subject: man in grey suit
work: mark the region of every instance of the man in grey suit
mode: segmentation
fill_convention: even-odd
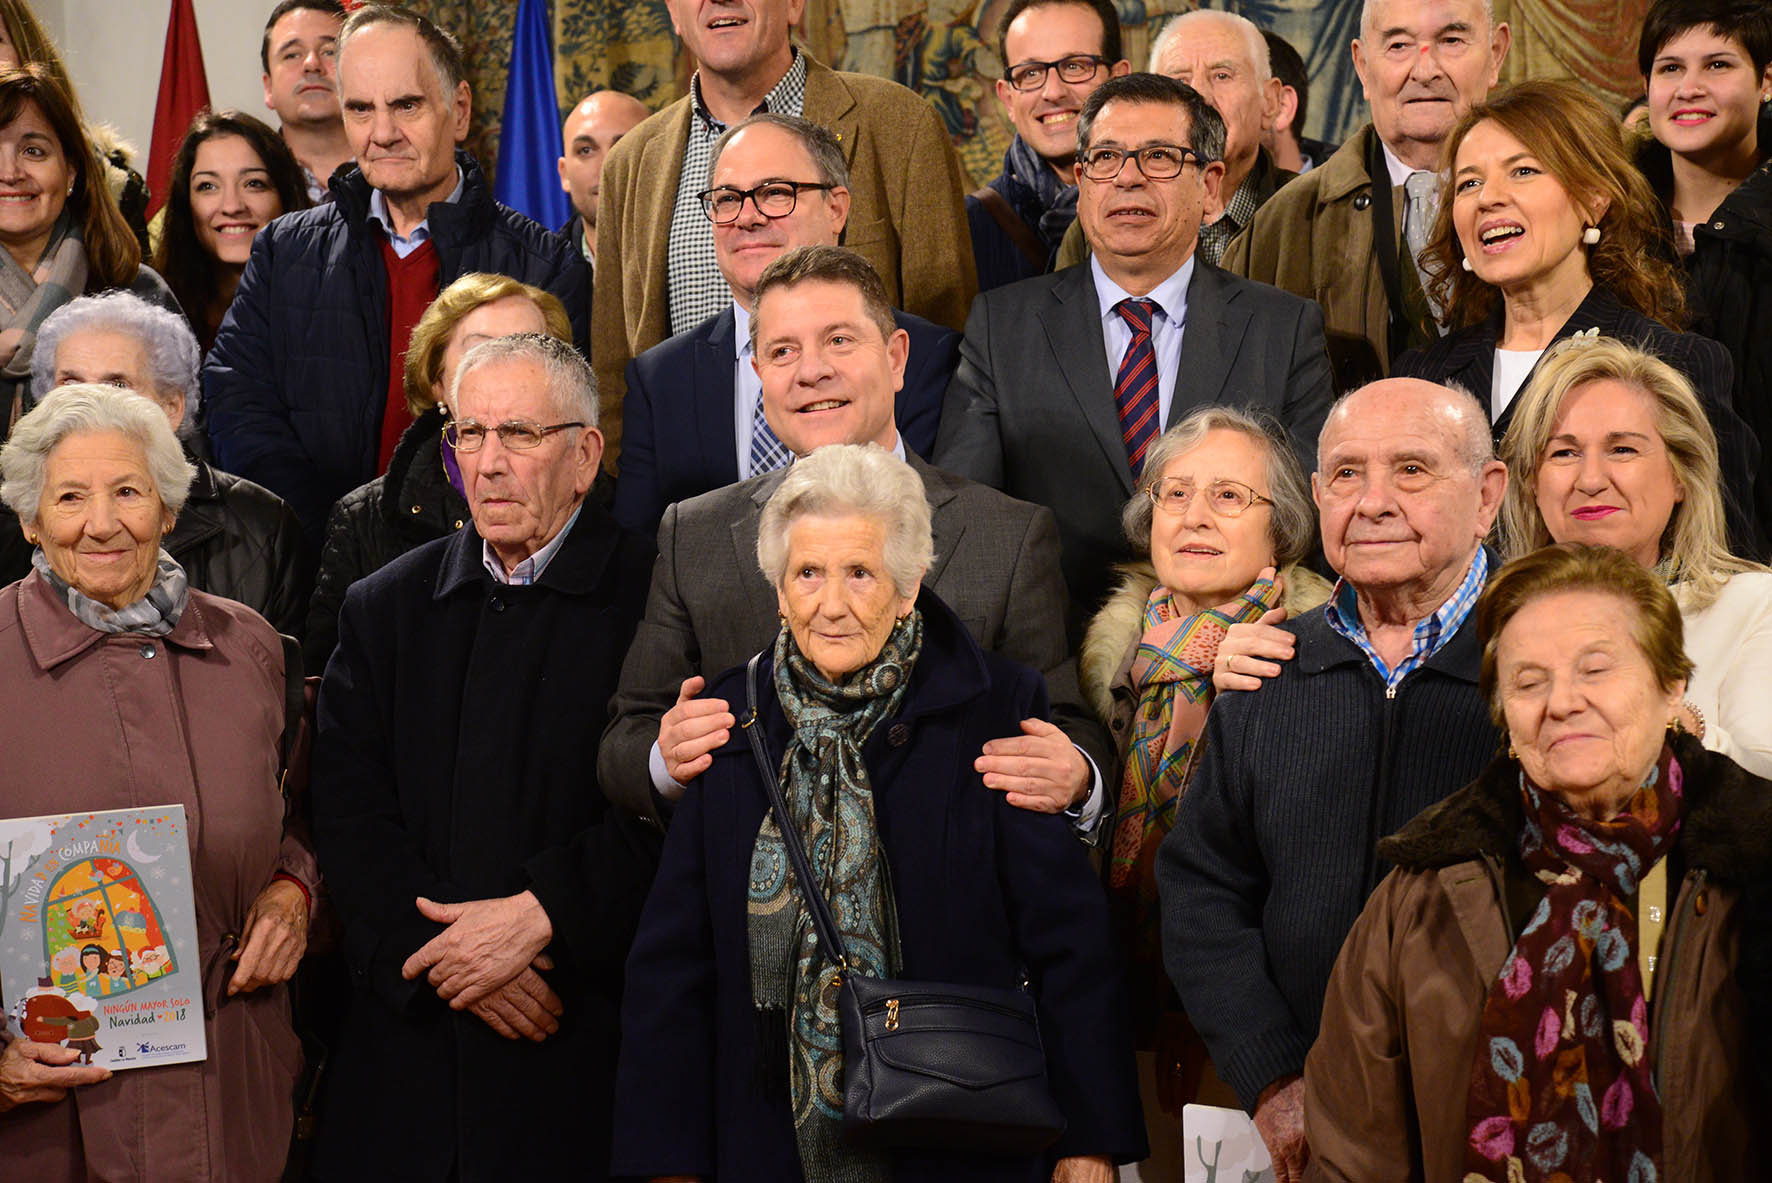
[[[1157,74],[1133,74],[1106,82],[1088,97],[1078,121],[1079,221],[1091,248],[1090,262],[981,294],[974,303],[962,343],[960,364],[947,393],[933,460],[937,465],[1055,511],[1076,636],[1113,580],[1112,565],[1132,558],[1119,521],[1151,441],[1197,406],[1221,404],[1268,412],[1285,427],[1307,471],[1314,469],[1314,442],[1333,399],[1320,308],[1312,302],[1226,274],[1195,254],[1201,221],[1219,212],[1225,137],[1224,122],[1191,86]]]
[[[859,254],[833,245],[792,249],[768,266],[758,283],[751,339],[770,429],[799,457],[824,444],[873,442],[899,453],[921,477],[932,507],[936,554],[924,582],[951,606],[982,646],[1045,673],[1054,722],[1025,720],[1022,734],[993,740],[976,759],[986,787],[1005,792],[1011,804],[1047,812],[1070,811],[1077,829],[1092,835],[1103,803],[1102,776],[1114,774],[1109,739],[1081,702],[1074,661],[1064,638],[1065,597],[1052,514],[932,467],[905,450],[894,423],[894,394],[903,380],[909,339],[894,323],[880,278]],[[724,700],[697,698],[708,677],[746,660],[777,633],[777,599],[758,568],[755,552],[760,511],[787,470],[777,470],[672,505],[664,515],[647,609],[625,661],[599,756],[599,782],[614,804],[653,820],[712,762],[707,753],[727,741],[734,713]]]

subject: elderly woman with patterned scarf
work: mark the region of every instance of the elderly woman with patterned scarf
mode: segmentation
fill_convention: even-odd
[[[1155,850],[1169,832],[1210,704],[1214,659],[1228,627],[1243,620],[1276,623],[1325,601],[1328,583],[1300,564],[1314,538],[1315,518],[1305,479],[1280,429],[1233,408],[1212,406],[1193,411],[1152,445],[1139,488],[1122,512],[1126,537],[1150,560],[1125,567],[1125,578],[1091,623],[1081,649],[1080,672],[1086,697],[1119,742],[1124,763],[1109,871],[1110,899],[1123,952],[1129,960],[1135,1038],[1141,1050],[1141,1075],[1153,1157],[1146,1170],[1179,1178],[1180,1106],[1197,1098],[1234,1106],[1233,1095],[1210,1076],[1203,1045],[1191,1032],[1163,969],[1154,867]]]
[[[197,945],[191,950],[193,997],[205,1020],[206,1059],[116,1073],[101,1064],[76,1066],[70,1048],[0,1035],[0,1137],[7,1178],[271,1181],[280,1177],[294,1115],[290,1100],[301,1060],[285,986],[303,955],[317,873],[311,850],[287,823],[278,774],[288,699],[284,649],[271,625],[249,608],[192,588],[161,543],[184,505],[194,473],[161,407],[141,395],[107,385],[63,385],[22,418],[0,454],[0,495],[21,520],[34,552],[33,572],[0,593],[0,816],[13,817],[179,804],[187,814]]]
[[[1772,1161],[1767,1122],[1772,1023],[1772,785],[1687,735],[1678,721],[1692,663],[1684,651],[1682,617],[1674,597],[1654,573],[1621,550],[1561,542],[1511,562],[1492,579],[1476,609],[1484,646],[1479,683],[1509,744],[1479,778],[1380,843],[1380,855],[1393,866],[1346,940],[1327,990],[1322,1025],[1304,1072],[1310,1179],[1701,1183],[1768,1178]]]
[[[932,556],[930,512],[916,473],[877,445],[822,448],[794,466],[763,509],[757,549],[761,568],[777,590],[783,628],[750,677],[742,667],[713,680],[705,693],[731,701],[742,719],[756,687],[754,723],[856,971],[877,976],[1030,990],[1037,1001],[1050,1093],[1069,1124],[1043,1160],[967,1151],[864,1151],[843,1138],[844,1070],[833,963],[822,953],[744,729],[712,753],[695,790],[678,803],[627,969],[613,1173],[663,1179],[872,1183],[890,1180],[1112,1180],[1113,1163],[1143,1156],[1123,995],[1110,951],[1106,906],[1084,853],[1060,817],[1016,809],[984,786],[972,759],[984,742],[1047,710],[1040,675],[981,651],[952,612],[920,583]]]

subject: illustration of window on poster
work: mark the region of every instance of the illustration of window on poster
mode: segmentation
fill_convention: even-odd
[[[116,1070],[205,1059],[203,999],[184,807],[172,805],[0,821],[0,987],[10,1031],[33,1041],[63,1045],[80,1053],[80,1060]]]

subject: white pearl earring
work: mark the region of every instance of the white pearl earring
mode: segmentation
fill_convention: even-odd
[[[1601,241],[1602,232],[1598,226],[1588,226],[1583,232],[1581,238],[1582,242],[1590,246],[1597,244]]]
[[[1474,270],[1473,266],[1468,256],[1461,257],[1461,266],[1464,271],[1471,272]]]

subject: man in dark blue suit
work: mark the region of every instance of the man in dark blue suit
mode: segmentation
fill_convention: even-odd
[[[737,124],[715,141],[703,211],[712,220],[719,267],[734,295],[733,307],[644,352],[627,365],[623,446],[613,513],[625,528],[651,534],[670,504],[787,465],[792,455],[770,429],[761,409],[761,382],[751,364],[749,323],[758,279],[767,265],[794,246],[837,245],[849,215],[848,171],[843,147],[829,130],[794,116],[763,113]],[[909,358],[896,402],[895,425],[909,450],[925,457],[933,448],[946,386],[958,362],[959,334],[898,310],[894,318],[909,337]]]

